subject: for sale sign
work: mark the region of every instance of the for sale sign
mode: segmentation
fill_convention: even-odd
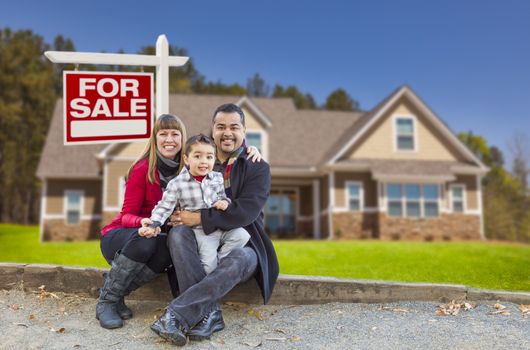
[[[80,72],[76,71],[64,72],[63,80],[64,106],[64,145],[72,144],[93,143],[106,143],[132,141],[149,138],[153,112],[153,75],[149,73]]]

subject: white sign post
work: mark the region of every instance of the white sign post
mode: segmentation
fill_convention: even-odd
[[[86,64],[128,65],[141,66],[156,66],[156,103],[155,116],[159,115],[169,113],[169,67],[175,67],[182,66],[188,61],[189,57],[181,56],[169,56],[169,48],[168,41],[165,35],[159,35],[156,44],[156,55],[120,54],[100,53],[78,52],[50,51],[45,52],[45,56],[51,61],[55,63]]]

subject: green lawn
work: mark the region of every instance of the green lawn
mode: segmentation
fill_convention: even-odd
[[[480,288],[530,291],[530,246],[517,244],[464,242],[452,243],[358,241],[274,241],[280,263],[281,273],[288,274],[333,276],[346,278],[416,282],[456,283]],[[38,227],[0,224],[0,261],[9,262],[42,263],[85,266],[108,267],[107,263],[102,258],[97,241],[68,243],[46,243],[42,244],[38,242]]]

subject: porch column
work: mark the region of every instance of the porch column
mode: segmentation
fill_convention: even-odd
[[[481,174],[476,176],[477,196],[477,200],[478,208],[480,215],[480,236],[482,240],[486,239],[485,235],[484,220],[484,213],[482,195],[482,178]]]
[[[328,215],[328,228],[329,232],[328,239],[330,240],[334,239],[333,224],[332,220],[333,218],[333,213],[335,206],[335,175],[334,171],[331,171],[329,175],[329,194]]]
[[[47,178],[42,178],[41,198],[40,209],[39,235],[39,242],[43,242],[44,240],[44,236],[45,216],[47,212],[47,201],[46,201],[48,189],[47,191],[48,184],[47,186]]]
[[[320,229],[321,225],[320,214],[320,180],[316,179],[318,180],[313,180],[312,188],[313,196],[313,237],[317,240],[321,238],[321,233]]]

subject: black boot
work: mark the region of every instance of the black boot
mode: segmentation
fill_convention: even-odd
[[[96,308],[96,317],[100,322],[101,327],[110,329],[123,327],[123,321],[117,310],[117,304],[124,294],[131,282],[145,264],[133,261],[122,254],[116,254],[116,258],[112,261],[110,270],[105,278],[104,285],[100,290],[100,294]]]
[[[151,325],[151,329],[158,335],[163,338],[170,341],[175,345],[182,346],[186,345],[187,340],[184,327],[180,323],[172,312],[168,308],[163,315],[156,321]]]
[[[191,340],[197,340],[210,339],[211,335],[215,332],[223,330],[225,326],[224,321],[222,317],[222,312],[220,308],[216,307],[208,314],[196,325],[187,333]]]
[[[137,289],[146,284],[155,278],[158,274],[153,271],[145,264],[142,268],[131,282],[128,287],[125,291],[124,296],[128,295],[133,291]],[[133,317],[132,309],[128,308],[124,301],[124,297],[121,297],[117,304],[117,311],[120,316],[124,321]]]

